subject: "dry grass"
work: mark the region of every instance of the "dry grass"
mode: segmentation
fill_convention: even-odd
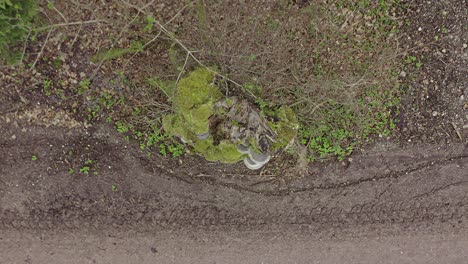
[[[286,104],[294,108],[302,125],[295,152],[298,157],[298,168],[305,168],[306,159],[326,159],[335,156],[341,159],[372,136],[388,134],[393,124],[393,108],[398,103],[399,89],[395,73],[398,67],[398,50],[397,31],[399,24],[395,14],[400,5],[398,0],[378,1],[355,0],[339,1],[246,1],[242,4],[237,1],[196,0],[192,1],[166,1],[120,0],[104,3],[58,2],[50,9],[44,1],[41,6],[54,30],[50,37],[29,49],[27,55],[40,54],[51,62],[61,58],[62,52],[53,48],[63,43],[73,55],[65,55],[67,59],[80,58],[79,72],[86,74],[81,80],[90,79],[92,87],[80,104],[89,105],[94,103],[86,97],[99,97],[103,88],[111,89],[113,95],[123,94],[127,100],[124,108],[111,111],[113,119],[126,118],[134,126],[143,130],[154,129],[160,116],[172,110],[167,90],[186,72],[201,65],[218,67],[219,83],[227,95],[235,94],[272,107]],[[34,61],[34,55],[24,61],[32,63],[42,70],[51,70],[50,66],[45,67],[42,60]],[[127,81],[116,88],[108,83],[116,76],[123,76]],[[59,74],[50,78],[54,83],[63,77],[63,69],[55,69]],[[63,94],[74,94],[78,88],[78,84]],[[93,63],[90,59],[97,54],[105,54]],[[42,30],[53,29],[47,25]]]

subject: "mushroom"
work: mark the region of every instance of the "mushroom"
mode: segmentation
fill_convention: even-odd
[[[210,132],[205,132],[207,133],[198,134],[196,135],[199,140],[205,140],[209,138],[210,134]]]
[[[248,157],[245,157],[243,161],[247,168],[251,169],[252,170],[256,170],[261,168],[265,164],[260,164],[253,161]]]
[[[250,159],[256,163],[263,165],[267,163],[270,159],[270,157],[269,155],[258,152],[256,152],[251,148],[249,148],[249,150],[248,154]]]

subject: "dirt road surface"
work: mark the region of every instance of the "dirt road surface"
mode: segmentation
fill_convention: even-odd
[[[156,157],[148,158],[137,148],[126,142],[112,127],[103,125],[92,128],[63,129],[59,127],[33,126],[17,122],[2,122],[2,139],[0,143],[0,250],[2,263],[306,263],[440,263],[443,259],[447,263],[465,263],[467,258],[468,234],[468,147],[463,144],[398,148],[387,142],[354,157],[348,164],[331,164],[311,169],[314,175],[282,182],[262,181],[266,176],[241,176],[229,174],[229,168],[205,163],[206,171],[216,172],[216,178],[202,172],[178,171],[164,167],[169,161]],[[92,159],[97,172],[70,174],[68,162],[83,155]],[[33,161],[32,152],[38,158]]]

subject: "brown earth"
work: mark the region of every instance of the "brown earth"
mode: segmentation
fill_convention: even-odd
[[[408,85],[408,93],[403,102],[399,130],[393,138],[382,140],[356,153],[343,163],[310,164],[308,176],[292,178],[248,173],[238,165],[224,166],[191,159],[174,160],[156,156],[149,158],[135,144],[127,142],[108,124],[98,123],[88,127],[55,104],[39,100],[29,91],[15,89],[12,85],[14,77],[4,73],[8,82],[0,94],[0,223],[0,263],[161,263],[466,263],[468,242],[468,161],[466,96],[467,90],[467,1],[423,1],[413,2],[407,16],[411,22],[405,29],[402,42],[409,54],[414,54],[424,62],[421,70],[407,69],[402,77]],[[76,171],[70,175],[71,166],[77,170],[85,166],[90,167],[88,175]],[[434,35],[445,29],[440,41],[434,41]]]

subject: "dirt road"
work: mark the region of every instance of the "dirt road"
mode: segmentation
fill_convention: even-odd
[[[0,263],[305,263],[435,263],[466,263],[467,258],[468,238],[467,234],[447,235],[404,235],[385,237],[376,237],[362,236],[345,239],[318,239],[316,234],[300,232],[287,232],[281,230],[270,232],[204,232],[191,230],[190,232],[161,232],[144,234],[131,232],[104,232],[98,234],[87,232],[32,233],[6,232],[0,241],[2,256]]]
[[[205,164],[190,171],[179,165],[179,172],[169,168],[177,167],[158,157],[147,158],[137,147],[126,142],[113,128],[104,125],[88,128],[66,129],[58,127],[33,126],[18,122],[2,123],[0,149],[0,219],[2,263],[141,263],[159,260],[164,263],[311,263],[374,262],[387,259],[389,263],[438,263],[444,259],[456,264],[466,262],[468,203],[468,149],[465,144],[413,147],[399,150],[387,142],[375,146],[373,150],[355,156],[347,164],[332,164],[311,169],[312,175],[287,181],[267,181],[267,176],[238,176],[231,173],[235,168]],[[82,158],[93,161],[89,173],[70,173],[68,162]]]

